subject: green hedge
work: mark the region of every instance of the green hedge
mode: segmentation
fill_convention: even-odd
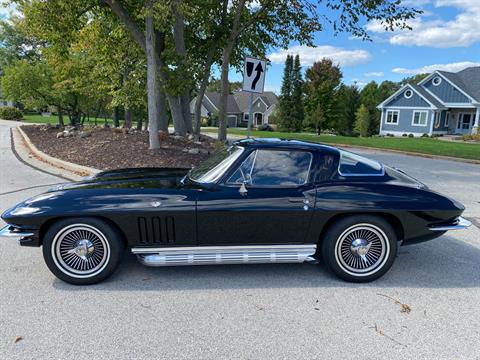
[[[23,112],[20,110],[14,107],[0,107],[0,119],[9,120],[21,120],[23,117]]]

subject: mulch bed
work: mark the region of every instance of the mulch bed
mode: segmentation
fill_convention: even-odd
[[[28,136],[33,144],[41,151],[51,156],[74,163],[102,170],[135,167],[177,167],[188,168],[197,165],[207,158],[213,151],[213,139],[202,135],[201,144],[188,139],[165,135],[161,136],[161,148],[154,150],[148,149],[148,132],[142,131],[133,131],[133,133],[127,133],[121,129],[97,128],[88,130],[88,137],[80,137],[80,131],[75,131],[73,136],[57,138],[57,134],[61,131],[57,127],[40,125],[42,126],[26,125],[21,128]],[[199,153],[188,153],[187,150]]]

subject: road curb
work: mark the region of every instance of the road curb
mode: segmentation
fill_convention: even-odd
[[[338,143],[320,143],[328,146],[332,146],[348,148],[352,148],[365,149],[375,151],[379,151],[393,153],[426,158],[447,160],[452,161],[468,163],[475,164],[480,164],[480,160],[462,158],[446,156],[421,153],[392,149],[373,147],[359,145],[355,145]],[[237,135],[229,135],[232,140],[237,140],[247,138],[245,136]],[[216,133],[207,131],[203,133],[210,136],[216,135]],[[256,138],[253,135],[252,138]],[[262,136],[258,138],[263,138]]]
[[[55,158],[37,149],[23,130],[19,127],[14,127],[12,130],[12,142],[16,153],[24,162],[33,167],[41,170],[45,172],[71,180],[76,181],[81,180],[83,177],[93,175],[101,171],[97,169],[76,164]]]

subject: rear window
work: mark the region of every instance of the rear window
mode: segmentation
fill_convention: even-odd
[[[384,169],[382,164],[374,160],[368,159],[359,155],[341,150],[341,154],[339,168],[339,174],[343,176],[380,176],[384,175]]]

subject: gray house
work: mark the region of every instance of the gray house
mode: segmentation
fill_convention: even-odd
[[[380,135],[391,134],[397,136],[407,133],[415,136],[441,134],[470,134],[479,132],[480,114],[480,67],[471,67],[456,73],[441,71],[435,71],[417,84],[406,84],[391,96],[380,104],[378,108],[381,112]]]
[[[239,91],[228,95],[227,108],[227,125],[230,127],[246,127],[248,123],[249,111],[249,101],[250,93]],[[254,94],[253,103],[253,126],[259,126],[263,124],[268,124],[269,115],[273,112],[278,101],[277,96],[272,92],[265,92],[262,94]],[[218,112],[220,99],[220,94],[216,92],[209,92],[207,91],[202,101],[201,116],[206,119]],[[190,103],[190,110],[193,115],[194,109],[196,102],[196,96]]]

